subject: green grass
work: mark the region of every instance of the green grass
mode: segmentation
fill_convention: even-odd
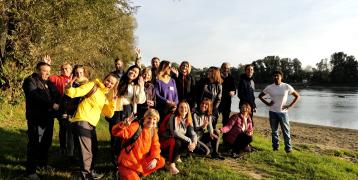
[[[293,153],[287,154],[282,150],[274,152],[271,149],[271,142],[269,138],[255,134],[253,145],[255,152],[248,154],[243,154],[240,158],[234,159],[228,156],[225,161],[216,161],[206,157],[195,156],[192,158],[182,158],[183,163],[177,163],[180,174],[172,177],[166,170],[160,170],[144,179],[243,179],[358,179],[358,165],[357,161],[358,153],[343,149],[322,149],[318,146],[303,144],[295,144]],[[24,179],[25,169],[27,137],[26,132],[26,122],[24,114],[24,104],[13,106],[2,104],[0,111],[0,179]],[[58,125],[56,120],[55,126],[53,146],[50,150],[50,163],[53,169],[47,170],[39,170],[38,172],[43,179],[78,179],[79,164],[71,161],[58,155],[59,148],[58,141]],[[97,128],[98,137],[100,148],[99,157],[96,166],[99,171],[105,173],[105,179],[111,179],[111,170],[108,124],[102,119]]]

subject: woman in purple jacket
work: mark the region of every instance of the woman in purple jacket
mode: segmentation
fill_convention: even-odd
[[[224,139],[224,141],[230,145],[233,150],[233,153],[238,153],[242,150],[246,152],[251,152],[251,149],[249,145],[252,141],[253,130],[251,116],[250,118],[251,109],[250,105],[248,103],[244,103],[241,108],[239,113],[235,114],[230,117],[229,121],[225,126],[220,129],[220,132],[225,134]]]
[[[156,102],[157,108],[160,114],[160,117],[165,117],[168,113],[173,112],[175,111],[178,103],[178,95],[175,80],[170,76],[171,74],[171,66],[169,61],[164,60],[160,63],[159,67],[155,86],[156,98]]]

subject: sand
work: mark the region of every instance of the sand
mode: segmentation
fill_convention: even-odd
[[[316,145],[322,147],[336,148],[341,149],[345,149],[353,151],[358,152],[358,130],[347,129],[331,127],[315,125],[306,124],[302,123],[290,122],[291,128],[291,136],[293,145],[298,144],[305,144]],[[269,124],[268,118],[255,116],[254,119],[255,128],[255,132],[263,135],[271,139],[271,130]]]

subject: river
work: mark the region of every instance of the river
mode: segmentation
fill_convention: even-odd
[[[293,108],[289,110],[290,121],[335,127],[354,129],[358,129],[358,87],[350,88],[318,88],[313,88],[297,89],[297,92],[301,95],[301,99],[298,102]],[[257,98],[260,91],[255,92],[257,109],[257,113],[255,115],[266,117],[268,117],[268,107],[264,104]],[[238,107],[239,101],[236,95],[233,99],[232,108],[231,106],[232,111],[239,111]],[[289,99],[290,102],[292,100],[292,96]]]

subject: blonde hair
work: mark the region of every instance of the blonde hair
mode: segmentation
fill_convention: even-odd
[[[157,118],[157,121],[159,121],[160,117],[159,113],[156,109],[150,108],[144,113],[143,119],[145,119],[147,117],[151,116]]]
[[[60,68],[64,68],[63,67],[68,65],[69,66],[72,68],[72,65],[71,64],[67,62],[63,62]]]
[[[142,75],[147,72],[150,72],[152,75],[152,71],[151,68],[147,68],[149,67],[145,68],[142,70]]]

